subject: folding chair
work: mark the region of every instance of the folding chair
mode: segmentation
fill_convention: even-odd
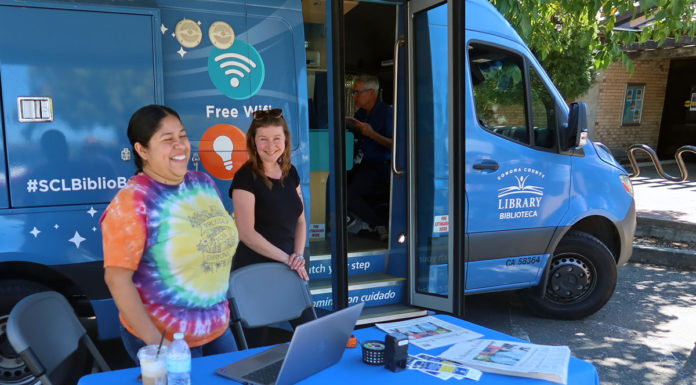
[[[10,312],[7,327],[7,334],[10,344],[21,357],[34,375],[45,385],[75,383],[82,375],[90,373],[96,365],[100,371],[109,371],[109,367],[84,329],[67,300],[58,292],[50,291],[31,295],[18,302]],[[87,353],[91,354],[92,360],[88,359]]]
[[[307,283],[299,277],[297,273],[284,264],[270,262],[250,265],[236,270],[231,273],[229,282],[228,297],[230,303],[231,319],[234,334],[240,349],[248,349],[248,344],[242,328],[254,328],[271,325],[299,318],[307,310],[309,318],[316,319],[310,292]]]

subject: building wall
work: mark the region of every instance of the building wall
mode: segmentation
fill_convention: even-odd
[[[571,102],[579,101],[580,102],[585,102],[587,107],[587,121],[589,137],[594,141],[598,141],[595,132],[595,126],[596,116],[600,87],[604,78],[604,71],[598,71],[595,76],[595,79],[591,87],[586,94],[576,100],[569,101]]]
[[[635,72],[631,75],[621,63],[615,63],[605,70],[597,79],[597,83],[582,99],[588,99],[590,114],[594,116],[594,123],[590,115],[590,135],[592,140],[602,142],[613,150],[617,156],[622,157],[629,146],[637,143],[646,144],[656,149],[658,140],[664,101],[669,71],[670,59],[666,58],[649,59],[633,60]],[[622,117],[627,83],[645,83],[645,91],[641,121],[640,125],[622,126]]]

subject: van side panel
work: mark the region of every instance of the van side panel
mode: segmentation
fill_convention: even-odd
[[[3,35],[15,37],[0,40],[0,52],[4,122],[11,205],[15,207],[29,207],[79,204],[108,203],[134,171],[133,162],[121,160],[122,150],[130,147],[125,132],[129,114],[141,106],[155,101],[153,14],[79,11],[71,9],[51,9],[27,7],[0,6],[0,23]],[[44,114],[52,115],[52,121],[22,122],[19,117],[26,115],[24,104],[20,115],[20,97],[50,98],[52,107],[45,107]]]
[[[542,267],[546,265],[550,255],[529,255],[522,257],[495,259],[474,262],[470,262],[468,267],[476,273],[467,275],[466,290],[466,294],[473,294],[483,292],[487,292],[519,289],[537,285],[542,275],[543,271]],[[509,270],[514,270],[516,274],[510,274]]]
[[[520,45],[524,45],[523,41],[518,35],[510,24],[492,5],[488,0],[466,0],[466,17],[465,21],[467,34],[471,31],[484,32],[498,36],[517,43]]]
[[[130,114],[139,107],[161,101],[161,76],[158,39],[159,15],[154,9],[83,4],[24,2],[0,0],[0,32],[5,38],[0,39],[0,84],[2,88],[2,173],[0,179],[0,268],[2,279],[20,279],[43,284],[78,298],[81,293],[89,300],[100,300],[110,296],[103,280],[103,255],[99,220],[107,204],[135,170],[126,131]],[[37,121],[36,112],[20,98],[50,100],[40,109],[42,121]],[[100,325],[99,334],[101,338],[118,337],[118,328],[106,328]],[[115,307],[109,298],[111,316],[115,319]]]

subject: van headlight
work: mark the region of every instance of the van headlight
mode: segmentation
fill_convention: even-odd
[[[625,190],[633,197],[634,195],[632,184],[628,175],[624,174],[620,174],[619,176],[622,184]]]

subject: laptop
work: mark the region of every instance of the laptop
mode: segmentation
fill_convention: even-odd
[[[278,385],[293,384],[322,370],[338,362],[342,356],[364,304],[360,303],[355,305],[298,326],[295,330],[292,339],[289,344],[281,344],[216,370],[217,374],[244,384],[263,385]]]

